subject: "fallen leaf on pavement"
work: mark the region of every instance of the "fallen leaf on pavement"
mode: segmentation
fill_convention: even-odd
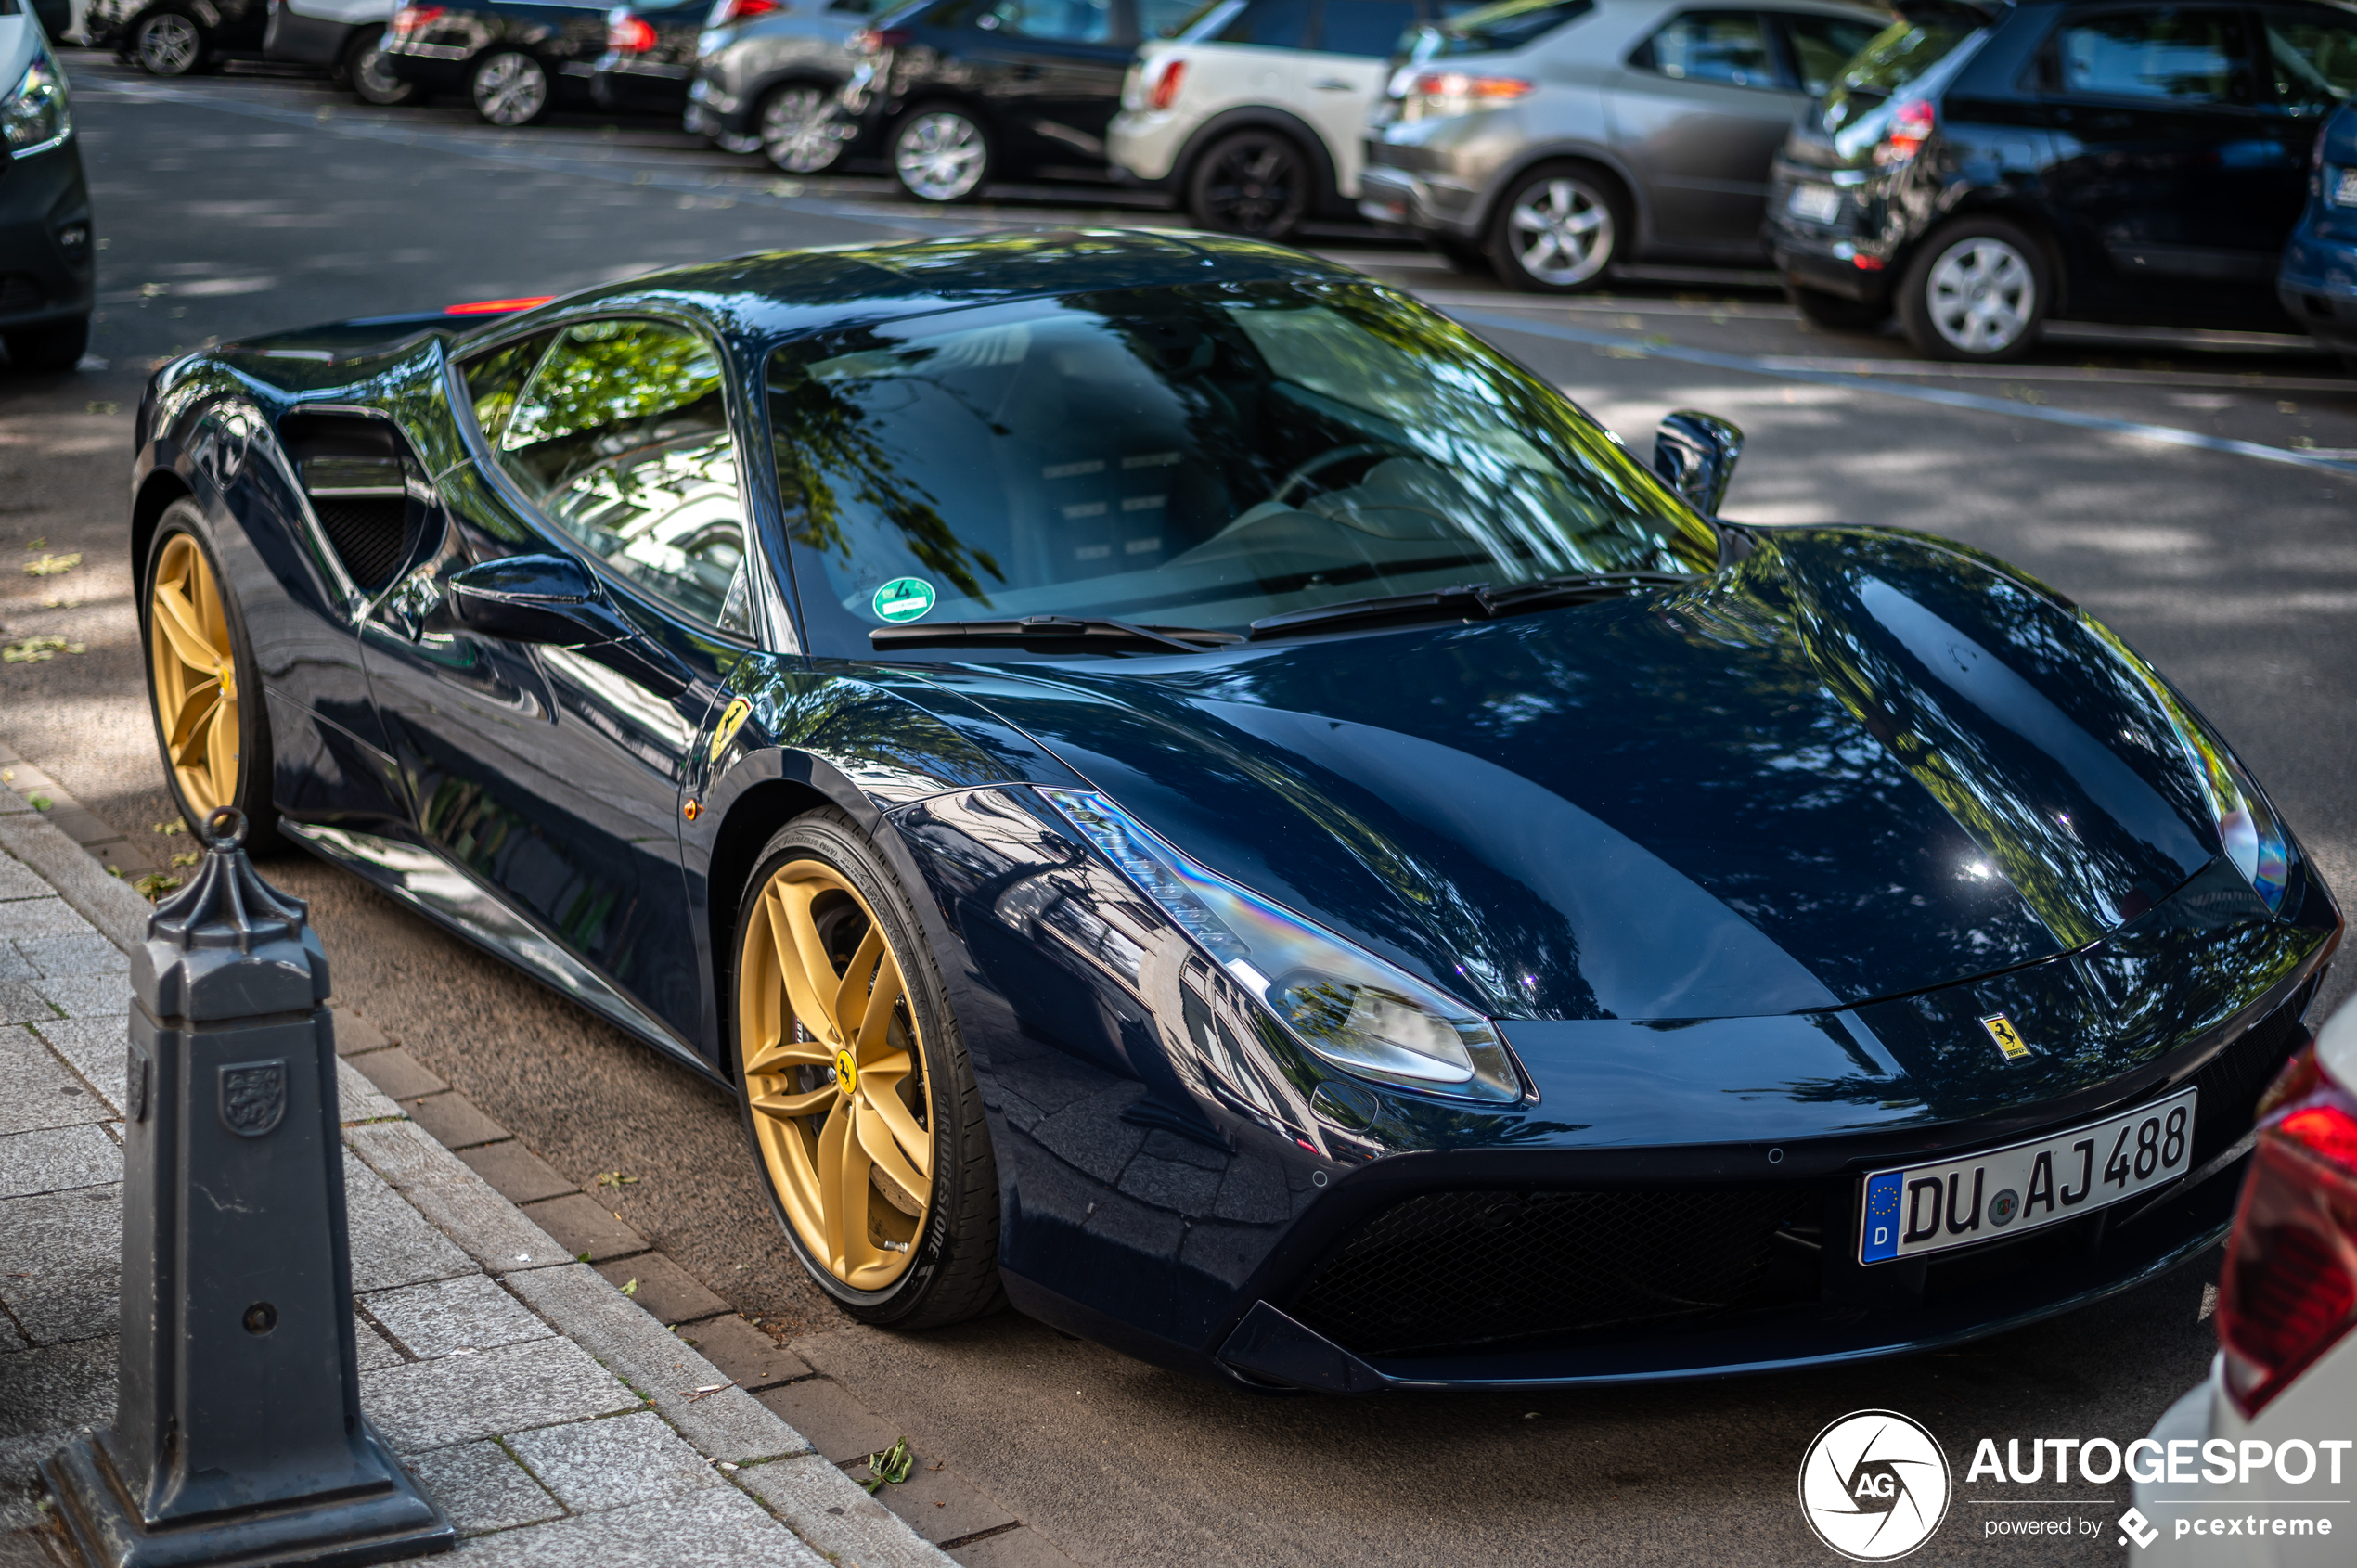
[[[176,890],[182,885],[182,879],[161,872],[151,872],[140,878],[133,883],[134,889],[152,903],[164,893]]]
[[[36,576],[49,576],[62,574],[79,566],[84,557],[80,552],[62,555],[53,555],[45,552],[36,559],[28,563],[24,568],[25,574]]]
[[[627,1297],[635,1297],[638,1287],[638,1280],[634,1277],[622,1288],[621,1292]]]
[[[599,1174],[595,1177],[593,1185],[618,1189],[622,1187],[638,1183],[641,1178],[614,1170]]]
[[[908,1479],[915,1463],[907,1438],[903,1434],[889,1449],[867,1456],[866,1461],[871,1472],[870,1480],[860,1483],[872,1496],[885,1484],[901,1484]]]

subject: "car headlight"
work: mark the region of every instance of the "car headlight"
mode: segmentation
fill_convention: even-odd
[[[1417,1089],[1495,1101],[1519,1099],[1522,1086],[1499,1034],[1488,1018],[1371,954],[1186,857],[1100,793],[1044,789],[1040,792],[1184,933],[1272,1013],[1305,1048],[1346,1073]]]
[[[12,156],[23,156],[47,148],[63,140],[71,131],[64,76],[45,51],[37,52],[23,74],[0,105],[0,131]]]
[[[2106,627],[2082,612],[2080,619],[2131,671],[2161,708],[2204,792],[2226,855],[2273,913],[2280,913],[2288,880],[2288,842],[2260,791],[2224,743],[2157,673]]]

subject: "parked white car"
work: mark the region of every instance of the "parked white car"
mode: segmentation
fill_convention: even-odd
[[[2149,1435],[2162,1452],[2144,1471],[2163,1478],[2135,1483],[2135,1505],[2157,1534],[2133,1560],[2142,1568],[2324,1568],[2357,1561],[2357,1511],[2324,1504],[2348,1498],[2357,1479],[2357,1005],[2349,1005],[2325,1022],[2312,1050],[2296,1056],[2260,1104],[2260,1130],[2220,1280],[2216,1313],[2221,1346],[2209,1377],[2167,1410]],[[2162,1458],[2178,1460],[2178,1480],[2170,1482]]]
[[[1389,58],[1416,26],[1465,7],[1448,0],[1225,0],[1194,18],[1177,37],[1143,44],[1125,80],[1121,110],[1111,125],[1106,150],[1116,178],[1165,189],[1204,228],[1271,238],[1287,237],[1307,218],[1349,215],[1355,209],[1366,115],[1384,90]]]

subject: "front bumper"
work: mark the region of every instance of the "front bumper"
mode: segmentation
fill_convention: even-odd
[[[88,193],[79,156],[79,138],[71,135],[59,146],[27,157],[0,158],[0,328],[27,328],[89,315],[95,306],[95,242]],[[68,247],[61,238],[78,225],[83,238],[79,247]]]

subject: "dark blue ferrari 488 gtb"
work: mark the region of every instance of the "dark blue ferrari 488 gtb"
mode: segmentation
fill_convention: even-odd
[[[2288,1054],[2342,922],[2310,862],[2219,735],[2162,675],[2067,598],[1975,549],[1884,526],[1747,529],[1715,518],[1740,437],[1707,416],[1673,416],[1655,470],[1536,377],[1429,310],[1345,269],[1244,240],[1092,230],[735,258],[545,302],[300,330],[187,355],[159,373],[140,411],[132,530],[160,740],[184,810],[230,806],[509,959],[692,1070],[733,1086],[786,1239],[821,1287],[863,1320],[913,1329],[1014,1306],[1131,1354],[1263,1388],[1491,1387],[1719,1373],[1902,1352],[1967,1339],[2096,1300],[2185,1261],[2226,1226],[2256,1099]]]

